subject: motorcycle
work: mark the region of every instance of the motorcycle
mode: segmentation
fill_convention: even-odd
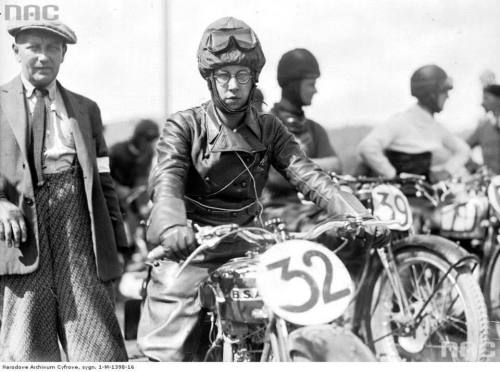
[[[430,194],[419,176],[401,176],[390,178],[357,177],[332,175],[340,186],[352,191],[378,219],[389,222],[388,226],[392,231],[392,246],[388,253],[394,263],[388,266],[384,257],[379,255],[379,261],[371,254],[372,264],[365,266],[369,274],[367,280],[361,282],[363,298],[370,299],[366,304],[363,319],[366,340],[374,349],[378,357],[391,360],[439,360],[466,361],[487,359],[495,345],[488,337],[488,316],[485,301],[473,272],[479,260],[458,244],[439,236],[428,234],[413,234],[413,212],[405,193],[416,185],[422,185],[418,190],[420,196]]]
[[[213,361],[281,361],[285,362],[302,360],[327,361],[346,361],[350,359],[361,361],[371,361],[375,360],[368,348],[356,337],[346,329],[328,324],[343,314],[353,292],[353,285],[347,270],[336,256],[326,248],[310,241],[327,229],[344,226],[345,222],[331,221],[315,228],[306,234],[289,235],[280,221],[273,220],[268,225],[273,231],[257,227],[240,227],[233,225],[201,228],[197,234],[200,245],[186,260],[179,270],[178,275],[203,251],[216,248],[219,243],[229,236],[236,235],[250,243],[249,248],[244,257],[232,259],[217,269],[199,287],[199,300],[203,308],[207,309],[210,320],[209,348],[194,360]],[[341,353],[332,357],[329,345],[334,349],[342,348]]]
[[[420,224],[422,233],[435,233],[458,242],[472,254],[478,257],[479,264],[476,276],[483,291],[496,338],[500,335],[500,176],[492,176],[484,166],[467,180],[455,179],[432,186],[420,179],[415,185],[416,195],[429,201],[433,207],[428,214],[429,218]]]
[[[355,287],[346,268],[334,252],[313,241],[326,232],[333,232],[344,240],[336,251],[345,248],[347,242],[361,236],[366,225],[373,222],[350,218],[344,221],[328,219],[314,226],[308,232],[288,232],[282,222],[272,221],[268,229],[230,225],[211,227],[199,235],[200,246],[187,258],[180,271],[207,249],[213,249],[227,236],[237,235],[251,244],[245,257],[232,259],[217,269],[200,285],[199,299],[210,320],[209,346],[200,359],[207,361],[291,361],[306,355],[306,360],[316,360],[312,355],[325,358],[325,352],[350,361],[347,345],[354,345],[357,351],[352,359],[373,360],[352,333],[357,333],[375,354],[377,360],[456,360],[481,361],[487,358],[487,317],[485,304],[480,290],[471,275],[470,266],[474,257],[469,255],[461,248],[442,238],[423,236],[405,238],[384,247],[367,247],[361,278]],[[330,341],[313,344],[322,331]],[[350,343],[342,342],[343,337],[349,338]]]

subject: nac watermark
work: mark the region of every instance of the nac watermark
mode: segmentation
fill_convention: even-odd
[[[5,4],[2,9],[0,6],[0,16],[6,21],[40,21],[44,20],[49,21],[54,21],[59,19],[59,6],[51,4],[43,5],[23,5],[25,6],[10,4]]]

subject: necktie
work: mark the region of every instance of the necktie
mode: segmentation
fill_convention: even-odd
[[[32,145],[34,166],[36,173],[36,184],[40,186],[43,184],[43,172],[42,174],[43,159],[44,143],[47,117],[46,112],[46,107],[44,97],[48,94],[48,90],[35,88],[34,92],[36,96],[36,104],[33,113],[31,125],[32,135]]]

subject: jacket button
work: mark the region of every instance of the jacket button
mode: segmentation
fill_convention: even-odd
[[[210,182],[210,177],[208,176],[207,176],[204,178],[205,182],[208,182],[206,183]]]
[[[231,216],[234,217],[238,216],[237,215],[237,212],[231,212]]]
[[[24,201],[25,204],[29,206],[32,206],[34,203],[33,199],[29,198],[25,198]]]
[[[246,181],[242,181],[241,183],[241,187],[246,188],[247,186],[247,182]]]

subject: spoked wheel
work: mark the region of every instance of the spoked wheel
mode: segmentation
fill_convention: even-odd
[[[477,283],[469,272],[460,273],[455,269],[450,270],[450,264],[438,256],[423,247],[415,246],[396,253],[395,257],[402,284],[408,303],[407,312],[402,308],[385,271],[381,270],[376,278],[371,303],[370,319],[367,320],[367,334],[377,356],[381,360],[412,361],[480,361],[486,358],[488,343],[488,318],[483,296]]]
[[[492,332],[492,337],[498,341],[500,338],[500,250],[497,249],[496,253],[488,269],[484,287],[485,299],[488,307]]]

